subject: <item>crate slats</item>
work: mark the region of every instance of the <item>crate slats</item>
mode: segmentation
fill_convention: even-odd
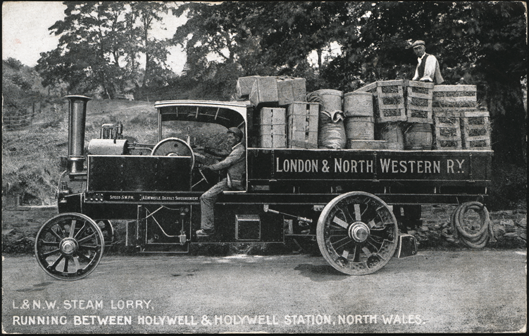
[[[433,97],[433,92],[434,84],[429,82],[409,81],[407,83],[407,104],[406,108],[407,120],[408,123],[424,123],[433,124],[433,111],[432,107]]]
[[[367,84],[360,88],[354,91],[364,92],[367,92],[376,93],[377,86],[377,82],[375,82]]]
[[[261,148],[286,148],[286,108],[276,108],[262,107],[260,113],[260,134]]]
[[[387,122],[406,121],[407,119],[405,107],[404,92],[404,87],[407,81],[401,80],[393,80],[389,81],[377,81],[377,95],[378,109],[377,114],[378,122]]]
[[[434,92],[458,92],[456,91],[463,92],[476,92],[476,85],[435,85],[434,90]]]
[[[288,130],[287,137],[287,148],[318,148],[317,141],[318,143],[318,133],[319,103],[295,102],[288,106],[287,119]]]
[[[436,85],[433,90],[433,109],[443,109],[447,110],[463,108],[475,108],[477,105],[477,89],[475,85]]]
[[[462,113],[462,131],[463,145],[465,149],[491,150],[491,137],[490,139],[491,129],[488,111],[475,111],[471,112],[466,112]]]
[[[437,113],[434,115],[435,137],[435,141],[434,139],[436,149],[462,149],[462,140],[460,124],[460,112],[447,112],[445,113]]]

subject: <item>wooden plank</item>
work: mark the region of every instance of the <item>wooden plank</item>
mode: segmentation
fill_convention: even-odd
[[[487,117],[487,119],[490,115],[488,111],[475,111],[475,110],[473,111],[466,112],[461,116],[464,117]]]
[[[367,92],[376,91],[377,86],[377,82],[375,82],[367,84],[360,88],[354,91],[363,92]]]
[[[263,107],[261,110],[260,117],[261,125],[285,125],[286,123],[286,109],[284,108],[276,108]]]
[[[491,143],[490,139],[483,139],[475,140],[477,139],[466,140],[464,147],[465,149],[480,150],[491,150]],[[485,144],[484,146],[481,144]]]
[[[435,144],[435,148],[438,149],[462,149],[462,142],[459,138],[459,140],[453,139],[436,139]]]
[[[434,83],[430,82],[413,81],[409,80],[406,84],[407,87],[418,87],[432,89],[435,87]]]
[[[442,102],[447,103],[458,103],[471,102],[475,102],[477,103],[475,96],[470,96],[450,97],[442,97],[436,98],[434,95],[434,101]]]
[[[406,80],[389,80],[387,81],[377,81],[377,89],[378,87],[387,86],[399,86],[401,87],[408,83]]]
[[[462,91],[477,91],[477,89],[476,85],[435,85],[433,89],[434,92],[443,92]]]
[[[384,111],[387,111],[391,109],[380,109],[380,113],[377,116],[377,122],[381,123],[388,122],[406,121],[407,119],[406,112],[404,107],[400,107],[402,108],[395,108],[399,110],[399,111],[398,115],[384,115]]]

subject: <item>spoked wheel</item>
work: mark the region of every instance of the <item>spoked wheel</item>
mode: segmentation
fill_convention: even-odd
[[[375,272],[387,264],[393,255],[397,246],[398,238],[398,230],[397,221],[391,210],[384,201],[374,195],[364,192],[349,192],[335,198],[325,206],[318,220],[317,229],[317,240],[321,253],[330,265],[340,272],[351,275],[363,275]]]
[[[47,221],[40,229],[37,234],[35,242],[35,253],[37,261],[42,269],[51,276],[57,279],[64,280],[77,280],[85,277],[91,273],[96,267],[100,261],[104,250],[104,237],[102,232],[97,223],[85,215],[76,213],[64,213],[56,216]]]

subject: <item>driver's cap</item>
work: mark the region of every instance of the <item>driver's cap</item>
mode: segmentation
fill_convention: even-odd
[[[232,133],[240,139],[242,139],[243,135],[243,133],[239,128],[235,127],[232,127],[228,129],[227,133]]]

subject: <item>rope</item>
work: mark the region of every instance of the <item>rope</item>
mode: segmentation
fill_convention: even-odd
[[[457,207],[455,211],[452,213],[451,218],[452,231],[454,232],[454,238],[460,240],[469,247],[479,249],[484,247],[488,241],[494,242],[496,241],[492,227],[492,223],[490,219],[488,210],[481,202],[466,202]],[[470,231],[463,225],[465,213],[470,210],[473,210],[479,213],[481,223],[481,227],[476,231]]]

